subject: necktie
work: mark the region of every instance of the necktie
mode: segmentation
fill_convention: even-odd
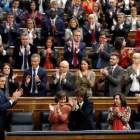
[[[24,69],[27,69],[27,57],[26,46],[23,47],[25,47],[24,56]]]
[[[75,46],[74,52],[73,65],[75,68],[77,65],[77,58],[78,60],[76,52],[76,48]]]
[[[8,45],[11,46],[11,29],[9,24],[8,36]]]
[[[101,67],[101,55],[102,54],[98,53],[98,61],[96,67],[98,69],[102,68]]]
[[[59,90],[62,91],[63,89],[63,83],[62,79],[61,79],[59,87]]]
[[[37,69],[33,69],[33,80],[32,78],[33,82],[32,93],[33,94],[35,94],[36,83],[35,79],[36,73],[35,74],[36,70]]]
[[[92,43],[95,43],[95,38],[94,27],[92,30]]]
[[[113,73],[113,67],[111,67],[109,74],[112,75]]]
[[[54,29],[52,29],[53,36],[54,42],[55,40]],[[52,20],[52,24],[54,27],[54,20]]]

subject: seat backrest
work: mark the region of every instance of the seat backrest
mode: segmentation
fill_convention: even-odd
[[[99,83],[97,81],[96,86],[96,96],[100,96],[98,97],[104,96],[104,94],[105,82]]]
[[[94,109],[93,112],[93,121],[96,122],[96,113]]]
[[[140,117],[138,113],[138,110],[134,110],[131,117],[132,119],[132,121],[139,122],[140,122]]]
[[[100,117],[100,122],[107,122],[107,119],[109,112],[108,110],[101,110]]]
[[[33,114],[30,112],[13,112],[11,113],[10,126],[10,131],[13,131],[11,132],[16,131],[33,131],[34,129]]]

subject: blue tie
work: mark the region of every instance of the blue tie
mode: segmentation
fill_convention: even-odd
[[[101,55],[102,54],[98,53],[98,61],[96,67],[98,69],[102,68],[101,67]]]
[[[35,94],[36,83],[35,79],[36,73],[35,75],[36,69],[33,69],[33,80],[32,78],[33,82],[32,93],[33,94]]]
[[[23,47],[25,47],[24,56],[24,69],[27,69],[27,57],[26,46]]]
[[[62,91],[63,89],[63,83],[62,78],[59,86],[59,90]]]

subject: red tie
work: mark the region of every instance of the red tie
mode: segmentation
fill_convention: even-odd
[[[93,27],[92,34],[92,43],[95,43],[95,36],[94,29]]]
[[[76,48],[75,46],[74,52],[73,65],[75,68],[77,65],[77,58],[78,60],[76,53]]]
[[[54,42],[55,40],[54,29],[52,29],[53,36]],[[54,25],[54,20],[52,20],[52,25]]]

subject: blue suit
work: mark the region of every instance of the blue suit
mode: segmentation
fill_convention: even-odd
[[[46,95],[46,90],[47,76],[47,71],[44,69],[40,67],[39,67],[37,75],[38,75],[40,80],[40,84],[37,84],[37,88],[39,96],[40,97],[45,97]],[[26,69],[24,73],[21,87],[24,89],[24,95],[26,96],[30,96],[31,95],[30,92],[32,84],[32,67],[28,68],[30,69]],[[28,86],[25,86],[26,78],[29,74],[31,77],[31,78],[30,82]]]
[[[57,44],[57,46],[62,46],[62,35],[63,37],[65,33],[65,29],[63,21],[61,20],[57,17],[55,20],[56,33],[55,31],[54,35],[55,33],[54,37],[55,36],[55,41]],[[50,36],[52,36],[53,38],[53,33],[51,28],[52,24],[50,19],[45,19],[42,23],[42,28],[41,32],[42,36],[46,38]]]
[[[83,37],[87,47],[91,47],[92,45],[92,32],[89,32],[90,28],[90,24],[89,23],[83,26]],[[98,31],[96,23],[95,24],[94,32],[95,36],[95,41],[98,42],[99,42],[99,36],[100,32],[104,31],[103,30],[103,27],[101,23],[100,26],[100,31]]]
[[[70,69],[72,69],[73,68],[72,61],[74,56],[74,52],[73,49],[74,51],[73,46],[73,42],[72,44],[72,48],[70,52],[68,48],[68,43],[66,43],[64,47],[64,57],[66,61],[68,61]],[[82,58],[86,56],[86,44],[82,42],[80,42],[79,47],[79,52],[77,54],[78,60],[78,64],[79,64]],[[77,68],[80,66],[77,65],[78,66],[74,68]]]

